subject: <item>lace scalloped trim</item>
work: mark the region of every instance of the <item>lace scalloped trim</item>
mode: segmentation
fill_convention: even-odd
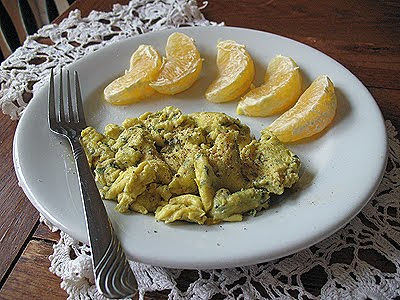
[[[290,256],[266,263],[238,268],[198,271],[180,270],[157,267],[131,262],[131,266],[138,281],[141,300],[146,292],[153,291],[170,290],[168,299],[208,299],[217,294],[228,299],[267,299],[274,298],[321,299],[392,299],[400,294],[400,204],[398,200],[400,195],[400,142],[396,137],[397,133],[390,121],[385,121],[389,139],[389,158],[386,172],[380,185],[374,196],[366,206],[348,225],[320,243]],[[62,286],[69,295],[69,299],[105,299],[97,293],[93,281],[93,275],[91,267],[90,248],[61,232],[61,239],[54,247],[54,253],[50,257],[51,265],[50,270],[62,279]],[[312,290],[305,283],[313,280],[315,285]],[[373,261],[368,257],[374,257]]]

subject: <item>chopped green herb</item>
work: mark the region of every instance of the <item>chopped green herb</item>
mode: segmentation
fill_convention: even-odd
[[[254,218],[256,216],[257,212],[257,211],[258,210],[254,209],[249,211],[249,215],[253,216]]]
[[[103,167],[98,167],[100,168],[96,168],[96,172],[100,174],[103,174],[105,170],[105,168]]]
[[[112,162],[108,165],[111,167],[116,169],[120,169],[120,168],[116,162]]]

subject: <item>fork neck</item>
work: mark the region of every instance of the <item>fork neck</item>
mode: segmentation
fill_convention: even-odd
[[[75,143],[80,143],[81,131],[82,130],[75,129],[73,129],[68,130],[68,135],[69,139],[73,141]]]

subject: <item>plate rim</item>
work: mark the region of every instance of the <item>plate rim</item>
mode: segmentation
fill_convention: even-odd
[[[154,260],[141,260],[141,262],[167,267],[179,268],[200,269],[213,268],[236,267],[268,261],[298,252],[315,244],[328,237],[345,226],[349,222],[361,211],[373,196],[380,184],[384,174],[388,157],[388,141],[386,129],[383,135],[385,153],[380,166],[380,172],[377,176],[374,185],[369,187],[367,194],[370,195],[363,201],[358,203],[357,208],[352,210],[347,217],[340,220],[336,226],[332,226],[323,232],[319,232],[318,237],[314,235],[312,239],[303,239],[303,245],[299,245],[290,249],[287,246],[279,255],[264,257],[254,257],[241,257],[241,259],[229,259],[223,262],[210,264],[210,259],[206,262],[189,265],[182,265],[178,260],[166,262],[157,262],[154,264]],[[21,167],[19,164],[19,156],[17,147],[18,143],[18,135],[21,122],[19,122],[16,129],[13,141],[13,160],[15,171],[19,184],[30,201],[41,214],[43,214],[50,223],[73,237],[77,237],[79,235],[71,232],[48,211],[32,193],[21,172]],[[380,121],[385,129],[384,119],[381,111],[375,99],[361,81],[349,70],[339,62],[323,52],[308,45],[287,37],[268,32],[246,28],[225,26],[216,26],[204,27],[200,26],[196,27],[174,28],[161,31],[167,34],[168,32],[183,31],[188,31],[200,29],[205,31],[205,28],[219,28],[243,31],[250,31],[274,36],[280,39],[285,39],[296,44],[323,55],[331,61],[339,65],[346,70],[352,75],[353,79],[358,81],[364,90],[370,97],[375,105],[380,117]],[[155,32],[150,32],[125,39],[117,41],[98,50],[101,52],[103,49],[117,47],[128,40],[140,39],[144,35],[150,35],[159,33],[160,31]],[[97,53],[99,51],[94,51],[67,66],[71,68],[83,61],[88,60],[93,53]],[[36,92],[38,94],[42,89],[44,93],[48,88],[48,82],[40,87]],[[78,240],[87,242],[87,238],[78,237]],[[30,101],[25,109],[29,109],[32,101]],[[26,115],[24,110],[21,120]],[[31,100],[34,100],[35,96]]]

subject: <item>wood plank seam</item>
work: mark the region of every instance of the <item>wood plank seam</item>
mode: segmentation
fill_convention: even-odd
[[[49,244],[53,245],[57,243],[52,240],[43,238],[35,237],[31,237],[30,241],[39,241],[39,242],[41,241],[46,243]]]
[[[22,246],[19,250],[17,254],[2,278],[1,277],[0,284],[0,291],[1,289],[14,268],[21,256],[29,243],[35,232],[40,223],[39,218],[38,219],[35,225],[31,230],[29,234],[25,240]]]
[[[394,88],[382,87],[369,85],[365,85],[365,87],[370,88],[378,89],[382,89],[394,91],[400,91],[400,89],[398,88]]]

